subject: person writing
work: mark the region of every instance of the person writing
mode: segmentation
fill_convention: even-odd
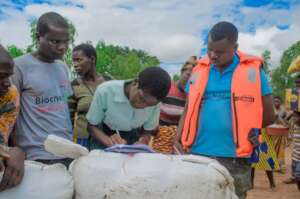
[[[140,72],[137,78],[133,80],[123,81],[125,80],[112,80],[101,84],[96,91],[91,105],[86,117],[88,121],[88,130],[91,136],[91,149],[102,149],[117,144],[148,144],[150,140],[151,135],[156,133],[159,123],[159,112],[160,114],[159,104],[167,95],[169,91],[171,83],[170,75],[160,67],[149,67]]]

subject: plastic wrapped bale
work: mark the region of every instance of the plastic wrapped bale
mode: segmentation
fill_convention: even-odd
[[[160,154],[141,154],[129,155],[97,151],[93,151],[87,156],[77,159],[70,168],[75,183],[76,199],[92,199],[96,198],[123,199],[155,199],[159,198],[164,199],[174,199],[178,198],[193,199],[215,199],[219,198],[226,199],[235,198],[233,185],[233,181],[227,170],[216,162],[206,158],[194,156],[168,156]]]
[[[233,180],[228,171],[216,161],[205,157],[189,155],[184,155],[180,156],[174,155],[166,155],[154,153],[144,153],[128,154],[114,153],[95,150],[87,154],[81,146],[53,137],[49,137],[45,144],[48,151],[61,156],[68,157],[72,156],[77,158],[71,165],[69,169],[73,177],[75,189],[75,195],[76,199],[94,199],[98,198],[103,199],[175,199],[179,198],[190,199],[237,199],[234,190]],[[69,149],[73,148],[72,153],[67,149],[64,149],[65,145]]]
[[[74,186],[72,177],[64,165],[60,164],[51,165],[47,165],[40,163],[32,161],[25,161],[25,170],[23,179],[21,184],[11,189],[6,190],[0,193],[0,199],[72,199],[74,191]]]

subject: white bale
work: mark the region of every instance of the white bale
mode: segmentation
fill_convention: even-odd
[[[158,199],[202,199],[237,199],[234,190],[233,179],[225,168],[216,161],[205,157],[189,155],[180,156],[144,153],[140,153],[133,155],[129,155],[117,153],[113,153],[96,150],[88,154],[82,147],[78,145],[54,136],[49,136],[45,143],[46,149],[56,155],[63,157],[77,158],[71,165],[69,169],[73,177],[76,195],[76,199]]]
[[[82,156],[88,155],[89,151],[84,147],[78,144],[76,144],[71,141],[55,135],[49,135],[45,141],[44,144],[45,149],[49,152],[59,157],[65,158],[69,158],[74,159],[78,158]]]
[[[25,171],[23,179],[21,184],[11,189],[6,190],[0,193],[0,199],[72,199],[74,191],[74,186],[72,177],[64,165],[60,164],[48,165],[32,161],[25,161]]]
[[[76,199],[153,199],[202,199],[226,199],[237,198],[234,192],[233,180],[227,170],[216,161],[208,158],[190,155],[186,156],[170,156],[159,154],[151,154],[141,153],[132,155],[105,152],[96,150],[91,152],[88,156],[84,156],[74,161],[70,168],[74,180],[76,193]]]

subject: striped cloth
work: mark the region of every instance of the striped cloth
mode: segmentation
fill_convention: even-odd
[[[6,94],[0,97],[0,132],[1,142],[4,142],[4,144],[8,144],[8,141],[13,128],[18,116],[20,107],[19,98],[19,94],[17,89],[15,86],[11,86]]]
[[[276,153],[274,149],[274,144],[272,138],[268,135],[267,134],[265,129],[263,129],[261,130],[262,138],[262,142],[259,147],[259,160],[257,163],[253,163],[252,166],[253,167],[256,169],[271,171],[275,170],[279,170],[279,163],[277,158]]]
[[[290,134],[291,134],[293,142],[293,143],[292,160],[296,161],[300,161],[300,125],[296,123],[299,122],[299,118],[293,118],[291,122]]]
[[[178,87],[176,82],[172,82],[170,90],[167,97],[162,101],[160,108],[160,124],[169,126],[170,125],[178,125],[181,116],[184,110],[185,105],[186,101],[186,94],[185,92],[180,90]]]

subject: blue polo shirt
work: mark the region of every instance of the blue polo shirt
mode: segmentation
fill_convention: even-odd
[[[239,65],[239,57],[235,55],[231,64],[221,73],[217,67],[212,64],[207,85],[203,98],[201,110],[199,114],[198,135],[191,149],[191,153],[208,156],[221,157],[236,157],[235,145],[234,143],[232,122],[231,101],[231,82],[234,70]],[[260,73],[262,95],[264,96],[272,93],[272,91],[265,73],[262,69]],[[190,87],[186,86],[186,92],[188,93]]]

